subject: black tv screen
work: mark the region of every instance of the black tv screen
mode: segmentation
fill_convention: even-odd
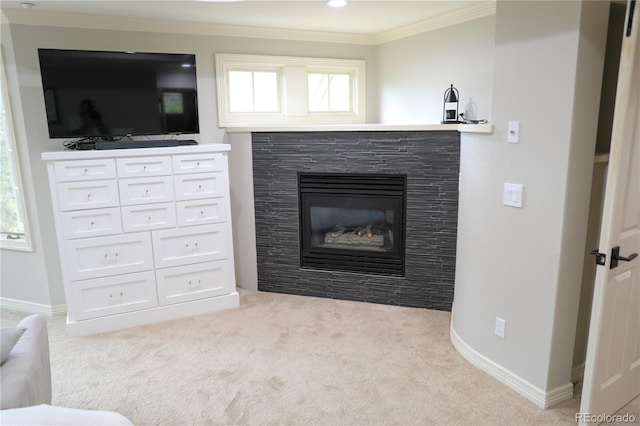
[[[49,134],[51,138],[76,138],[99,137],[108,138],[124,136],[199,133],[198,117],[195,54],[122,52],[46,49],[38,49]]]

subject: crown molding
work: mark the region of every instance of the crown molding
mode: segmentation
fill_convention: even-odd
[[[362,34],[297,30],[207,23],[188,21],[162,20],[75,13],[14,9],[7,9],[3,11],[10,24],[45,26],[71,28],[165,33],[235,37],[277,39],[356,44],[371,45],[371,35]]]
[[[46,26],[70,28],[167,33],[233,37],[274,39],[319,42],[368,45],[377,45],[493,14],[495,14],[496,6],[495,0],[491,0],[412,24],[376,34],[363,34],[336,32],[299,30],[183,21],[147,19],[101,15],[18,9],[2,9],[3,16],[11,24]]]
[[[443,14],[418,22],[383,32],[372,36],[372,44],[378,45],[442,28],[487,16],[495,15],[496,11],[496,0],[491,0]]]

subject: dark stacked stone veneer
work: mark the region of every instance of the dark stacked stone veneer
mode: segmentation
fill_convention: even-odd
[[[456,252],[460,139],[458,131],[444,131],[422,132],[396,131],[390,132],[309,132],[253,133],[252,138],[258,274],[258,289],[264,291],[444,310],[450,310],[453,299]],[[405,277],[398,277],[331,271],[300,269],[297,172],[366,173],[407,174],[406,240],[405,249]]]

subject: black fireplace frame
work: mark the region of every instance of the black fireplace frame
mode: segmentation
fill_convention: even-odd
[[[298,207],[300,251],[300,267],[313,269],[385,275],[403,277],[405,272],[405,244],[407,176],[403,174],[358,173],[330,173],[298,172]],[[391,250],[387,252],[375,252],[366,250],[320,247],[311,245],[312,234],[310,214],[305,214],[314,206],[354,209],[369,209],[392,210],[394,214],[391,226],[394,242]]]

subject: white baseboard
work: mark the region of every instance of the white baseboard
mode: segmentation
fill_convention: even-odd
[[[451,324],[450,329],[450,338],[453,345],[462,356],[473,365],[496,379],[538,406],[539,407],[545,409],[573,398],[573,383],[568,383],[555,389],[549,391],[545,391],[535,386],[529,382],[510,371],[487,358],[470,347],[459,337]]]
[[[0,308],[32,314],[41,314],[49,317],[62,315],[66,315],[67,311],[66,304],[56,305],[47,305],[30,302],[14,299],[0,297]]]

